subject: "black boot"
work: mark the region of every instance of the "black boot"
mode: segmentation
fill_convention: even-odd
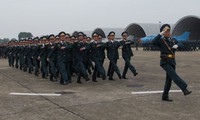
[[[185,96],[191,94],[193,92],[191,91],[190,91],[186,89],[186,90],[183,91],[183,92]]]
[[[82,84],[81,80],[81,76],[79,75],[77,79],[77,83],[80,84]]]
[[[164,96],[162,99],[163,101],[172,102],[173,100],[168,98],[168,97],[165,98]]]
[[[136,72],[135,71],[134,76],[137,76],[139,74]]]

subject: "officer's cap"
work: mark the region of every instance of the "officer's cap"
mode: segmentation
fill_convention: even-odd
[[[67,34],[63,31],[58,34],[60,36],[65,36]]]
[[[71,39],[76,39],[76,37],[75,36],[71,36]]]
[[[48,39],[52,39],[53,38],[54,40],[55,36],[55,35],[52,34],[48,36]]]
[[[126,35],[128,35],[128,32],[122,32],[121,36]]]
[[[169,24],[165,24],[161,26],[160,31],[161,33],[165,27],[168,27],[170,29],[171,28]]]
[[[79,32],[78,35],[79,36],[84,36],[84,33],[83,32]]]
[[[70,33],[69,35],[67,32],[66,37],[69,37],[70,39]]]
[[[92,35],[92,37],[98,36],[97,37],[99,36],[98,33],[94,32]]]
[[[43,40],[47,40],[47,36],[44,36],[39,39]]]
[[[111,36],[115,36],[115,32],[113,31],[112,31],[107,35]]]

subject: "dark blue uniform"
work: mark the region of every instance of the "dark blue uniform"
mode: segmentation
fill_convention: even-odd
[[[70,65],[69,65],[72,58],[71,54],[70,54],[72,50],[73,46],[71,43],[67,42],[62,42],[64,43],[60,43],[58,50],[58,56],[59,68],[61,76],[60,83],[61,84],[65,85],[69,83],[70,81],[71,83],[71,78]]]
[[[120,41],[121,46],[122,44],[122,56],[125,62],[125,65],[124,70],[122,76],[122,77],[126,79],[126,74],[128,70],[128,68],[131,70],[135,77],[137,74],[135,67],[130,63],[132,62],[130,62],[132,55],[133,57],[133,53],[131,48],[131,44],[134,44],[134,41],[128,40],[122,40],[123,41]]]
[[[50,48],[47,58],[49,61],[50,75],[50,81],[54,81],[53,79],[54,77],[57,82],[57,79],[56,69],[57,59],[57,47],[55,43],[50,43]]]
[[[75,43],[74,44],[74,56],[76,64],[76,70],[78,70],[79,74],[77,81],[77,83],[81,83],[80,78],[81,80],[81,76],[82,76],[87,80],[85,81],[91,80],[88,78],[88,74],[86,70],[86,63],[85,65],[86,61],[85,58],[89,56],[87,56],[87,52],[86,50],[82,50],[82,52],[80,49],[88,46],[87,45],[87,44],[83,42],[77,42]]]
[[[154,38],[153,43],[154,45],[159,47],[160,49],[161,55],[160,66],[166,71],[167,77],[166,75],[166,80],[163,94],[163,98],[168,98],[168,94],[171,87],[171,85],[172,79],[176,84],[184,93],[184,95],[187,91],[187,85],[184,81],[184,80],[179,77],[176,72],[175,69],[176,64],[175,59],[175,49],[172,48],[172,46],[176,44],[176,41],[171,39],[172,38],[164,38],[159,34]]]
[[[105,58],[104,54],[104,50],[106,46],[106,45],[105,43],[99,42],[93,41],[95,42],[90,43],[91,56],[92,62],[93,60],[95,64],[95,68],[92,76],[92,80],[95,81],[96,81],[97,73],[99,73],[102,77],[104,81],[106,77],[106,73],[105,70],[103,66],[103,62],[102,62],[104,59]]]
[[[108,71],[109,75],[109,80],[113,80],[113,75],[115,71],[120,79],[121,79],[121,76],[120,71],[117,65],[117,61],[119,58],[118,48],[120,47],[120,43],[117,41],[110,41],[106,43],[107,55],[107,56],[110,61],[110,70]]]

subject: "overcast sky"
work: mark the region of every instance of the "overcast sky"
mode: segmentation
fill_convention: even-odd
[[[131,23],[157,23],[160,21],[163,23],[175,23],[181,18],[188,15],[193,15],[200,16],[200,0],[0,0],[0,38],[17,38],[19,32],[31,32],[34,36],[50,34],[58,34],[61,30],[70,33],[76,30],[79,31],[91,31],[98,27],[103,28],[118,28],[116,27],[124,28]]]

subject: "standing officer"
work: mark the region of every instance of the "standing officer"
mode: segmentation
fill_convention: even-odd
[[[106,73],[102,62],[104,58],[104,50],[105,46],[104,43],[100,42],[99,39],[99,35],[97,33],[94,33],[93,32],[92,37],[94,41],[90,43],[91,56],[92,62],[93,60],[95,64],[95,68],[92,76],[92,80],[93,82],[97,82],[96,78],[97,76],[97,72],[101,75],[103,80],[107,79],[106,78]]]
[[[176,64],[175,59],[175,52],[178,47],[180,47],[181,46],[177,44],[177,41],[170,38],[170,26],[169,24],[165,24],[161,27],[160,31],[161,33],[156,36],[153,41],[153,43],[154,45],[159,47],[160,49],[161,55],[160,66],[166,71],[167,77],[166,75],[166,80],[164,90],[162,97],[162,100],[165,101],[174,101],[168,98],[170,97],[168,96],[170,88],[171,88],[171,85],[172,79],[178,87],[182,90],[184,95],[187,95],[193,92],[187,90],[187,85],[184,81],[184,80],[179,77],[176,72],[175,69]]]
[[[131,48],[131,44],[134,44],[134,41],[128,40],[127,41],[128,33],[126,32],[124,32],[121,34],[123,39],[124,40],[120,41],[120,43],[122,46],[122,56],[125,62],[125,65],[124,70],[122,76],[123,79],[127,79],[126,76],[126,74],[128,70],[128,67],[132,72],[135,77],[138,73],[137,73],[135,68],[131,63],[130,61],[132,56],[133,56],[133,53]]]
[[[109,33],[110,38],[111,40],[106,43],[107,45],[106,44],[107,48],[106,46],[107,52],[107,56],[110,61],[110,70],[108,71],[109,75],[109,80],[110,80],[114,81],[113,76],[114,72],[116,72],[120,80],[122,78],[118,67],[117,65],[117,61],[119,58],[118,48],[120,47],[120,43],[119,42],[114,40],[115,38],[115,31],[114,33],[113,31]]]

